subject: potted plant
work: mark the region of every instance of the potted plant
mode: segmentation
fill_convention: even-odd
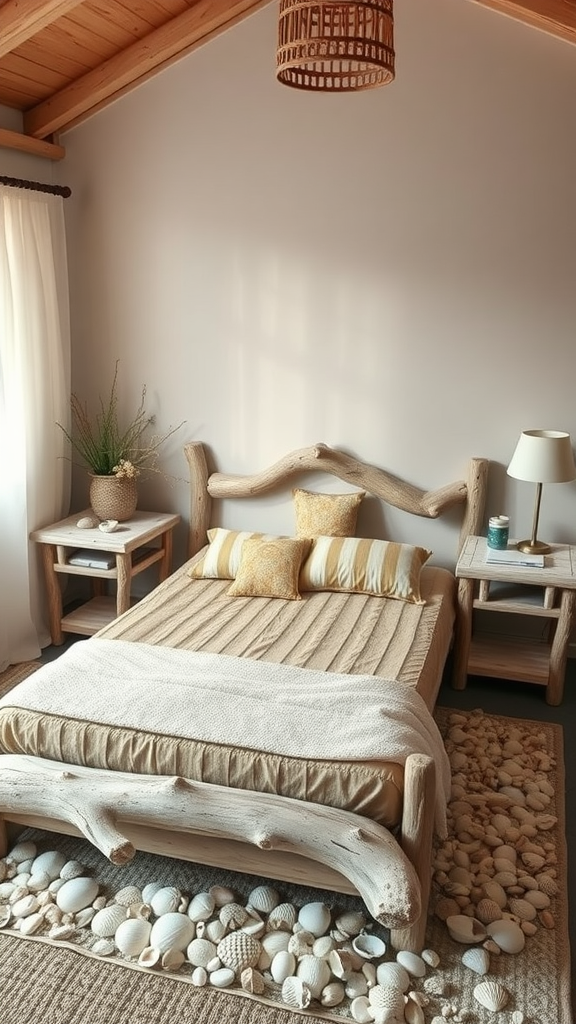
[[[145,410],[146,384],[142,388],[141,399],[135,415],[126,424],[122,424],[118,412],[118,363],[117,359],[111,389],[106,399],[100,398],[100,409],[92,419],[86,406],[74,392],[71,396],[71,430],[57,422],[73,449],[87,466],[91,477],[90,490],[90,503],[95,514],[100,520],[111,519],[126,521],[133,515],[137,505],[137,478],[145,471],[158,471],[159,448],[183,423],[160,435],[147,435],[154,419]]]

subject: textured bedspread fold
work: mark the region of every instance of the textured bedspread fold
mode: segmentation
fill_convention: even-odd
[[[450,770],[440,733],[422,698],[413,689],[373,676],[340,674],[222,655],[159,647],[137,642],[94,638],[77,642],[55,661],[48,663],[0,700],[0,707],[16,707],[61,717],[86,720],[112,727],[119,726],[296,758],[312,758],[333,761],[391,761],[403,765],[410,753],[428,754],[435,760],[437,781],[436,826],[441,835],[445,833],[445,810],[450,788]]]

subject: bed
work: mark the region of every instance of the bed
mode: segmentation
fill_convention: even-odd
[[[427,492],[323,443],[293,452],[255,476],[236,476],[209,471],[206,446],[195,441],[184,447],[190,470],[189,559],[148,596],[89,640],[81,641],[12,690],[0,703],[0,847],[6,844],[8,822],[85,835],[115,863],[124,863],[139,849],[362,896],[370,914],[389,929],[393,947],[420,950],[424,939],[434,829],[442,830],[450,771],[431,716],[452,640],[456,583],[452,571],[428,563],[429,550],[413,545],[355,536],[357,508],[366,495],[416,517],[458,516],[460,543],[482,525],[488,462],[470,459],[466,479]],[[254,497],[284,489],[296,504],[297,536],[289,538],[213,526],[212,499]],[[306,473],[328,474],[347,485],[346,493],[294,487]],[[373,581],[386,578],[385,597]]]

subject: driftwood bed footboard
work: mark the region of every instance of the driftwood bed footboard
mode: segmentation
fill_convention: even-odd
[[[66,765],[26,755],[1,755],[0,764],[0,855],[7,853],[6,819],[15,823],[84,836],[114,864],[121,865],[131,860],[137,849],[163,853],[196,862],[218,863],[225,867],[339,891],[359,894],[372,917],[390,930],[392,944],[397,948],[422,949],[430,880],[430,856],[434,815],[435,770],[431,757],[410,754],[406,766],[407,812],[398,840],[384,827],[360,815],[308,802],[172,777],[161,778]]]

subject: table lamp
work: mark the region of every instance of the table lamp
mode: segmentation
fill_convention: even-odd
[[[520,551],[532,554],[543,554],[551,550],[549,545],[537,540],[537,534],[542,487],[542,483],[555,483],[568,482],[576,479],[576,468],[570,435],[564,432],[548,430],[527,430],[522,432],[507,470],[508,475],[514,478],[537,483],[532,533],[530,540],[521,541],[516,545]]]

